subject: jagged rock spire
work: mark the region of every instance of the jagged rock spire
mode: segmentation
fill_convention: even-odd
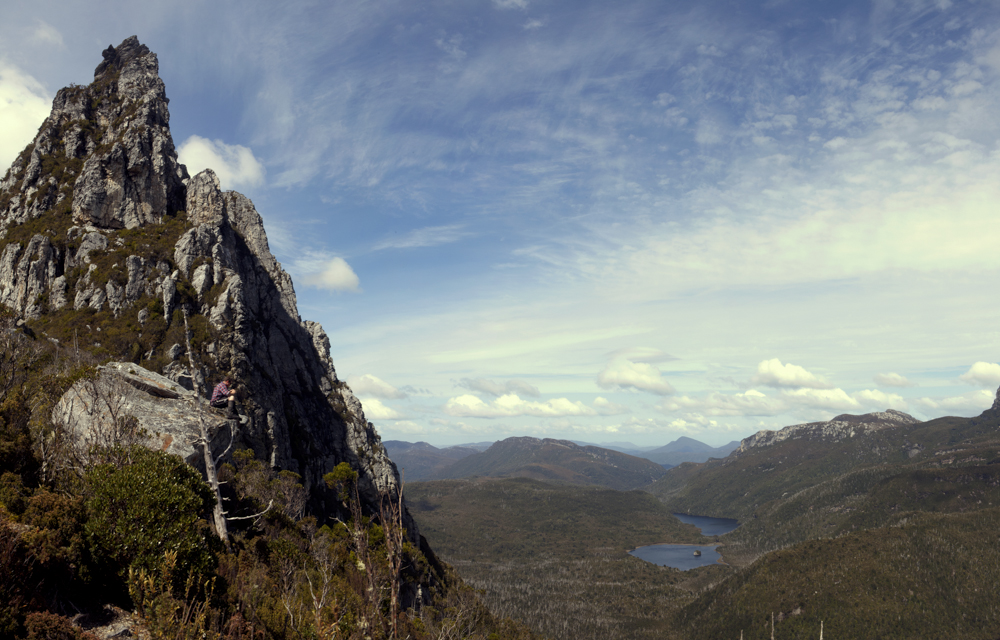
[[[179,164],[169,129],[169,115],[164,85],[158,74],[158,58],[134,36],[103,52],[104,60],[96,69],[94,82],[87,86],[70,86],[57,92],[51,114],[43,123],[32,143],[21,153],[0,183],[0,228],[22,223],[51,211],[71,215],[76,224],[108,228],[133,228],[160,221],[184,207],[183,181],[188,177],[185,167]]]
[[[276,468],[297,472],[309,493],[313,514],[323,517],[341,509],[337,495],[326,488],[323,475],[345,460],[359,473],[358,489],[368,512],[376,511],[381,498],[399,491],[399,475],[355,396],[337,377],[329,351],[329,341],[320,325],[299,318],[292,280],[270,252],[262,220],[250,199],[233,191],[223,192],[214,173],[207,169],[191,179],[178,161],[169,129],[168,103],[156,56],[133,37],[105,51],[92,84],[61,89],[54,100],[52,113],[0,183],[0,301],[37,324],[42,337],[90,345],[99,356],[125,359],[178,382],[200,379],[211,385],[221,374],[233,375],[244,394],[243,408],[248,420],[234,439]],[[182,307],[189,312],[193,337],[181,338],[177,320]],[[192,371],[178,358],[188,340],[194,347]],[[419,539],[415,524],[403,513],[413,543]],[[59,323],[45,324],[58,312]]]

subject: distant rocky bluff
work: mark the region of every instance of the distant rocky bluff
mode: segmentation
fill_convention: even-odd
[[[207,389],[221,374],[231,373],[244,391],[243,407],[250,420],[237,433],[237,444],[248,447],[274,467],[299,473],[311,497],[312,511],[321,516],[338,510],[338,503],[321,478],[342,460],[358,471],[361,497],[371,508],[381,493],[395,493],[399,486],[398,473],[351,390],[338,379],[330,355],[330,342],[318,323],[300,320],[291,279],[271,254],[261,218],[248,198],[233,191],[222,191],[215,173],[207,169],[192,178],[179,162],[169,128],[168,102],[155,54],[133,37],[106,50],[91,85],[66,87],[56,94],[51,112],[31,144],[18,157],[0,183],[0,300],[45,337],[67,348],[92,348],[106,359],[127,360],[153,370],[182,387]],[[157,414],[157,432],[172,411],[178,421],[193,419],[176,392],[173,397],[153,394],[146,403],[176,403],[171,410],[139,412],[138,419]],[[182,307],[190,313],[194,367],[186,355]],[[417,531],[406,515],[412,537]]]

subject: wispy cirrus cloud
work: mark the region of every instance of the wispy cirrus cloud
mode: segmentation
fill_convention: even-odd
[[[373,250],[418,248],[423,247],[431,247],[456,242],[473,234],[466,229],[464,225],[443,225],[415,229],[396,237],[388,237],[374,245]]]
[[[498,397],[508,394],[517,394],[535,397],[541,396],[538,388],[522,380],[512,379],[505,382],[497,382],[493,380],[484,378],[463,378],[458,382],[458,386],[474,391],[477,391]]]
[[[444,412],[450,416],[482,418],[509,418],[521,416],[547,417],[612,415],[628,411],[625,407],[612,403],[601,397],[596,398],[592,406],[588,406],[579,401],[572,401],[566,398],[557,398],[544,401],[525,401],[515,394],[506,394],[488,403],[476,396],[467,394],[449,399],[444,406]]]

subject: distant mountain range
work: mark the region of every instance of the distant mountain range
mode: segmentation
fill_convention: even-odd
[[[553,638],[647,638],[710,640],[717,638],[818,637],[822,628],[830,638],[892,637],[918,640],[948,637],[994,640],[1000,627],[1000,611],[995,605],[1000,572],[1000,394],[994,406],[975,418],[944,417],[923,423],[898,410],[848,416],[755,433],[724,458],[676,465],[641,491],[609,493],[604,489],[495,478],[416,483],[407,495],[419,525],[489,603]],[[737,518],[741,526],[718,539],[726,563],[682,572],[636,562],[623,550],[649,541],[637,531],[614,541],[608,537],[633,523],[632,512],[652,520],[652,540],[668,543],[690,542],[679,529],[662,524],[655,514],[682,513]],[[640,461],[610,447],[628,448],[628,442],[593,448],[563,441],[514,438],[464,458],[446,471],[480,475],[522,475],[541,467],[568,474],[582,453],[601,451]],[[704,452],[702,443],[682,438],[668,446],[641,452],[646,455]],[[618,462],[610,457],[588,469],[610,474]],[[608,589],[611,585],[642,585],[640,590]],[[645,503],[638,497],[644,492],[660,501]]]
[[[455,478],[468,476],[452,474],[472,471],[467,475],[497,475],[545,478],[529,473],[515,473],[511,471],[519,466],[516,462],[496,462],[496,468],[504,468],[507,472],[496,474],[481,472],[468,465],[450,471],[450,467],[466,457],[489,450],[497,443],[489,442],[469,443],[442,448],[436,447],[426,442],[411,443],[406,441],[392,440],[383,443],[396,466],[405,471],[405,480],[417,481],[435,478]],[[615,452],[651,461],[665,468],[669,468],[687,462],[704,462],[711,458],[724,458],[740,446],[740,442],[734,441],[720,447],[714,447],[688,437],[681,437],[663,446],[653,446],[641,447],[628,442],[603,443],[599,445],[585,442],[529,438],[513,438],[508,440],[531,441],[539,446],[545,442],[559,442],[572,444],[582,448]],[[503,447],[491,453],[491,459],[516,452],[521,455],[524,444],[518,448]],[[599,482],[592,482],[606,486],[612,486]],[[603,459],[612,459],[603,454]],[[538,463],[545,465],[550,461]]]
[[[396,463],[397,467],[402,473],[404,482],[417,481],[431,477],[463,458],[479,452],[479,449],[463,445],[440,449],[425,442],[412,443],[403,441],[384,441],[383,443],[391,459]]]
[[[436,473],[434,479],[466,478],[474,476],[497,477],[523,477],[552,482],[597,485],[620,490],[628,490],[648,485],[665,473],[665,468],[648,460],[608,449],[589,446],[582,447],[570,441],[524,437],[514,437],[495,443],[486,451],[464,457],[452,465]]]
[[[711,458],[724,458],[740,446],[740,441],[733,441],[720,447],[713,447],[694,439],[687,437],[681,437],[666,445],[650,450],[630,452],[624,451],[636,456],[642,457],[669,468],[687,462],[693,462],[697,463],[704,462]]]

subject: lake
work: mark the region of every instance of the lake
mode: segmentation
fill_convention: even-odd
[[[731,532],[739,526],[739,522],[734,519],[697,516],[679,513],[672,514],[685,524],[692,524],[699,528],[703,536],[718,536]]]
[[[718,545],[697,545],[655,544],[638,548],[628,553],[643,560],[661,566],[668,566],[683,570],[687,570],[720,562],[721,557],[717,550]],[[704,536],[716,536],[725,534],[737,528],[739,524],[737,520],[724,518],[716,518],[675,513],[675,517],[685,523],[694,525],[700,529]],[[701,550],[701,556],[694,556],[694,550]]]

